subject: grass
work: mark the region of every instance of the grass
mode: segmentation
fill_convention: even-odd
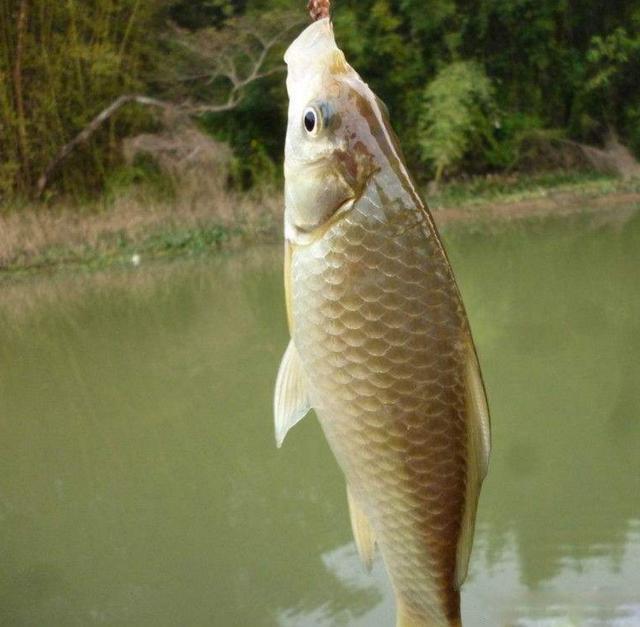
[[[640,179],[625,180],[614,176],[592,172],[566,172],[560,171],[527,176],[502,175],[478,177],[467,180],[452,181],[433,193],[428,194],[429,204],[432,209],[465,208],[471,209],[475,206],[485,205],[491,203],[512,203],[541,198],[559,194],[596,195],[629,192],[640,192]]]
[[[198,255],[259,242],[280,241],[282,230],[283,199],[281,189],[264,189],[248,193],[231,192],[212,182],[203,189],[201,183],[180,187],[180,194],[168,198],[144,188],[133,188],[111,195],[110,200],[80,205],[28,206],[0,209],[0,275],[21,273],[66,266],[102,267],[117,264],[137,264],[149,258]],[[434,193],[425,194],[439,224],[465,222],[481,219],[518,218],[566,213],[572,207],[574,213],[590,206],[601,212],[620,205],[640,205],[640,183],[638,179],[627,181],[613,177],[587,173],[561,172],[527,177],[497,176],[450,182]]]
[[[163,201],[153,194],[139,190],[132,194],[119,197],[112,201],[79,206],[31,207],[27,205],[0,213],[0,272],[14,272],[73,265],[97,267],[119,263],[136,263],[145,258],[201,254],[250,241],[276,240],[280,231],[282,204],[278,190],[265,190],[248,194],[240,194],[218,189],[198,198],[184,196]]]

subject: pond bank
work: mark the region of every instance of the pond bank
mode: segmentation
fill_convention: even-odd
[[[0,213],[0,276],[69,266],[102,267],[113,265],[136,265],[151,258],[195,255],[223,249],[231,249],[259,243],[275,243],[281,239],[282,198],[279,190],[243,195],[221,191],[219,196],[197,206],[153,201],[121,201],[89,210],[42,208]],[[640,181],[580,174],[555,174],[528,178],[500,177],[453,183],[426,195],[438,226],[445,229],[460,224],[490,228],[507,222],[582,215],[594,216],[600,222],[622,223],[640,207]]]
[[[552,193],[545,197],[477,204],[473,208],[465,207],[448,207],[434,211],[435,220],[441,228],[460,223],[488,224],[530,219],[559,218],[581,215],[598,216],[603,223],[616,222],[640,209],[640,191],[617,191],[602,194],[567,192]]]

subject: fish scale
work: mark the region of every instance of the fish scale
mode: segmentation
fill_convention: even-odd
[[[277,443],[313,406],[346,480],[350,517],[358,551],[366,566],[370,566],[375,542],[380,547],[397,599],[397,627],[460,626],[459,590],[467,572],[479,489],[487,470],[489,451],[489,418],[477,357],[456,283],[431,217],[408,174],[383,105],[351,67],[337,47],[328,18],[309,26],[287,50],[289,115],[285,153],[285,279],[288,317],[292,337],[278,372],[274,401]]]
[[[309,396],[333,451],[347,477],[347,481],[371,521],[380,549],[394,582],[407,606],[443,625],[446,619],[437,608],[456,606],[458,593],[451,586],[455,550],[448,545],[457,538],[463,512],[466,474],[466,438],[464,390],[460,376],[467,325],[457,292],[446,279],[449,275],[447,262],[422,220],[418,227],[398,235],[386,223],[371,220],[362,206],[368,201],[362,199],[347,217],[332,226],[323,239],[294,249],[291,268],[294,341],[309,382]]]

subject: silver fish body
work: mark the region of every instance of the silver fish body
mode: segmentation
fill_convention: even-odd
[[[480,485],[486,473],[489,453],[489,418],[478,363],[467,319],[454,276],[430,215],[407,172],[393,133],[376,97],[339,55],[328,20],[310,26],[289,55],[291,100],[286,170],[287,182],[285,282],[292,339],[278,377],[275,406],[278,441],[312,406],[346,479],[353,530],[362,559],[370,564],[374,543],[379,546],[397,597],[399,626],[460,625],[460,586],[466,576]],[[316,68],[321,78],[301,96],[295,92],[295,60],[307,50],[326,51]],[[298,128],[307,100],[318,117],[329,111],[321,123],[325,144],[318,158],[318,141],[305,151]]]

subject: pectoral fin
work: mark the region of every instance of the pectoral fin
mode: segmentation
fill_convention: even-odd
[[[291,340],[281,362],[277,377],[275,390],[274,401],[275,430],[277,446],[281,446],[288,431],[304,417],[311,408],[307,393],[307,388],[300,360],[294,344]]]
[[[347,485],[347,494],[351,523],[353,534],[359,555],[367,571],[371,571],[375,546],[375,538],[370,523],[351,493],[350,489]]]
[[[473,541],[477,504],[482,483],[487,473],[490,451],[490,420],[485,391],[473,342],[469,341],[465,373],[467,420],[467,474],[466,503],[457,550],[456,577],[456,585],[459,589],[466,578]]]

